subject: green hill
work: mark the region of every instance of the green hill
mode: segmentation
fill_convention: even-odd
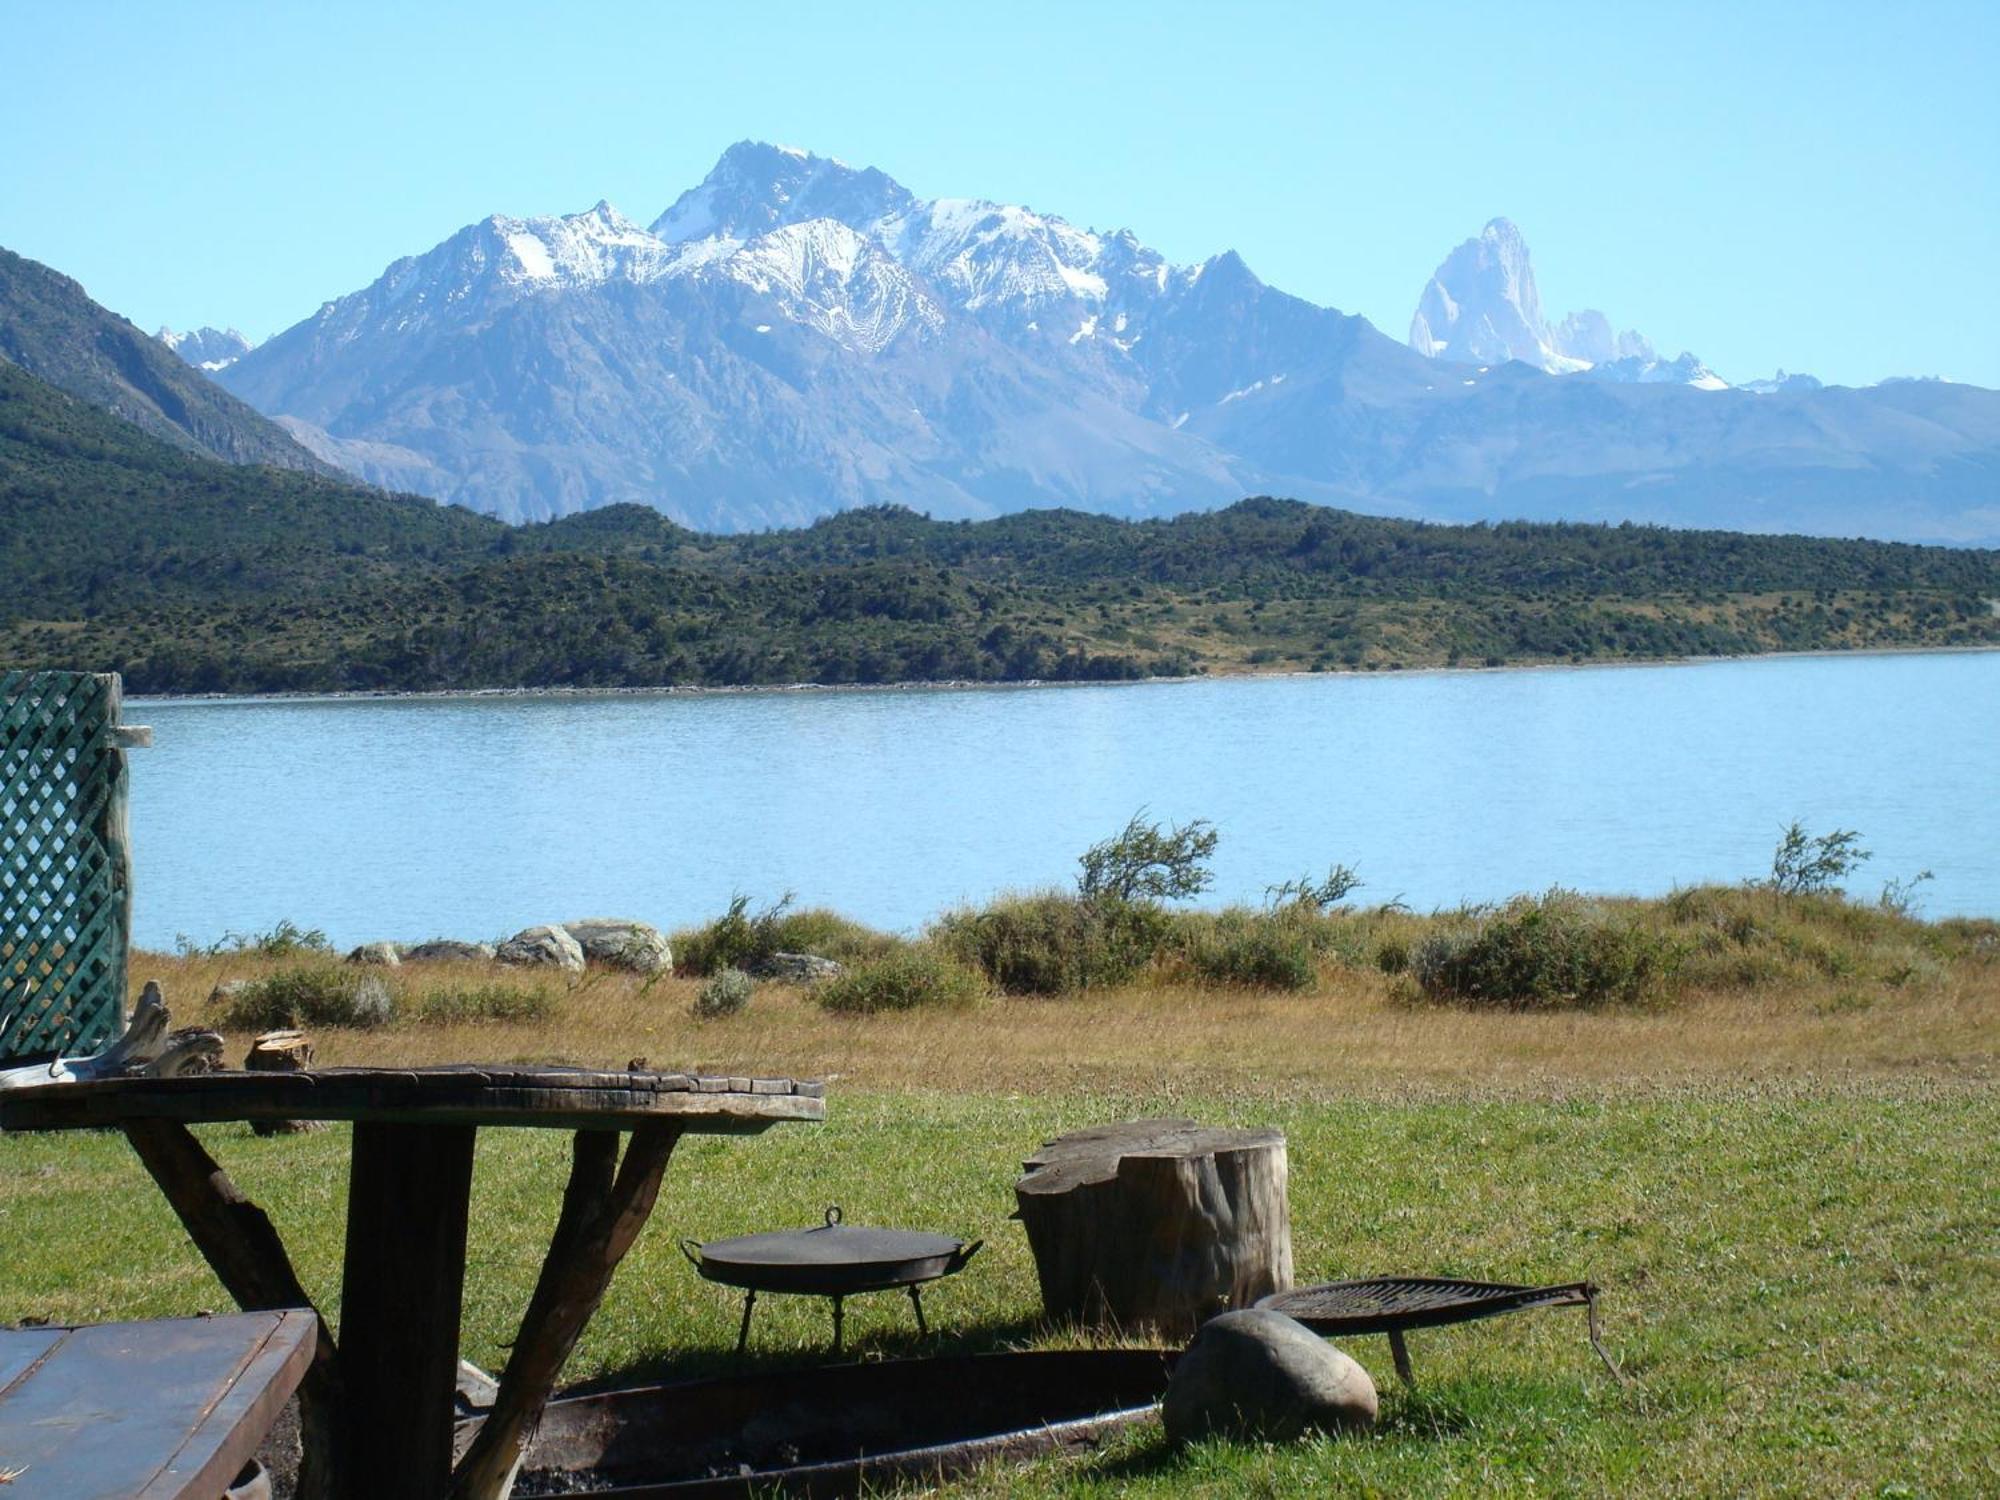
[[[311,455],[282,428],[212,382],[130,322],[95,303],[77,282],[39,263],[0,248],[0,361],[11,363],[91,404],[122,418],[178,448],[239,464],[260,464],[330,475],[338,472]]]
[[[1627,659],[1782,650],[2000,643],[2000,553],[1868,542],[1572,525],[1429,526],[1261,498],[1211,513],[1136,523],[1049,509],[978,523],[940,523],[895,508],[848,512],[801,530],[721,537],[690,532],[641,507],[616,507],[518,529],[470,512],[296,471],[222,464],[188,453],[0,361],[0,659],[11,665],[122,670],[134,691],[167,692],[1125,678],[1210,671],[1361,669]]]

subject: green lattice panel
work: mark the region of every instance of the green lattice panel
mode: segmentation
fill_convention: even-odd
[[[122,1018],[125,984],[129,871],[122,836],[107,829],[106,811],[123,798],[124,760],[112,733],[119,696],[116,677],[66,672],[0,672],[0,1061],[57,1052],[95,1052],[115,1034]]]

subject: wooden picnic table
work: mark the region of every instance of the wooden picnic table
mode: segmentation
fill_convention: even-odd
[[[106,1079],[0,1091],[0,1130],[121,1128],[230,1294],[246,1309],[313,1308],[268,1217],[241,1193],[186,1127],[193,1123],[298,1119],[354,1122],[339,1344],[319,1318],[315,1355],[301,1385],[301,1500],[365,1495],[374,1500],[491,1500],[500,1495],[572,1348],[652,1208],[673,1147],[684,1132],[752,1134],[781,1121],[824,1119],[823,1085],[790,1080],[565,1068],[468,1065],[411,1069],[340,1068],[294,1073],[221,1073],[165,1079]],[[451,1435],[475,1132],[484,1125],[573,1130],[572,1166],[552,1241],[489,1415],[454,1469]],[[620,1132],[632,1134],[620,1160]]]
[[[317,1318],[308,1309],[75,1327],[47,1326],[0,1330],[0,1467],[9,1497],[34,1500],[217,1500],[249,1461],[313,1359]]]

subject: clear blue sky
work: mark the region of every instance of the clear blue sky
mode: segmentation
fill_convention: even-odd
[[[263,338],[485,214],[576,211],[603,197],[648,222],[736,139],[766,138],[881,167],[919,193],[1018,200],[1096,228],[1128,227],[1179,261],[1234,247],[1271,284],[1366,316],[1400,339],[1423,283],[1447,250],[1499,213],[1523,227],[1551,314],[1589,305],[1740,380],[1782,365],[1850,383],[1924,372],[2000,387],[2000,4],[1529,5],[1060,4],[848,6],[484,3],[39,3],[10,6],[0,107],[0,244],[57,266],[142,326],[232,324]]]

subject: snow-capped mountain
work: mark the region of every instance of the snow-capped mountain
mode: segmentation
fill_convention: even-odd
[[[1527,243],[1511,220],[1496,218],[1449,254],[1421,293],[1407,342],[1425,356],[1462,364],[1491,365],[1517,360],[1552,374],[1584,374],[1610,382],[1684,384],[1717,391],[1728,385],[1689,352],[1669,361],[1660,357],[1649,340],[1635,331],[1616,331],[1605,314],[1593,308],[1571,313],[1554,325],[1544,316]]]
[[[252,344],[243,334],[233,328],[222,330],[207,326],[182,333],[164,326],[155,335],[159,341],[193,367],[211,374],[225,368],[250,351]]]
[[[1436,517],[1579,515],[1902,535],[1941,535],[1954,525],[1931,491],[1963,485],[2000,445],[2000,404],[1959,391],[1944,419],[1916,421],[1868,396],[1836,414],[1707,390],[1698,362],[1659,361],[1648,343],[1589,313],[1550,327],[1541,312],[1524,243],[1502,220],[1440,267],[1419,316],[1428,358],[1356,318],[1267,287],[1233,251],[1175,266],[1128,231],[1093,230],[1018,204],[916,196],[882,172],[791,149],[745,141],[644,228],[605,204],[574,216],[486,219],[407,259],[217,373],[321,456],[367,477],[523,520],[632,500],[711,530],[798,523],[843,507],[888,501],[955,518],[1051,504],[1136,516],[1220,504],[1257,491]],[[1802,475],[1834,469],[1845,475],[1838,505],[1816,507]],[[1894,495],[1905,514],[1857,527],[1875,492]]]

